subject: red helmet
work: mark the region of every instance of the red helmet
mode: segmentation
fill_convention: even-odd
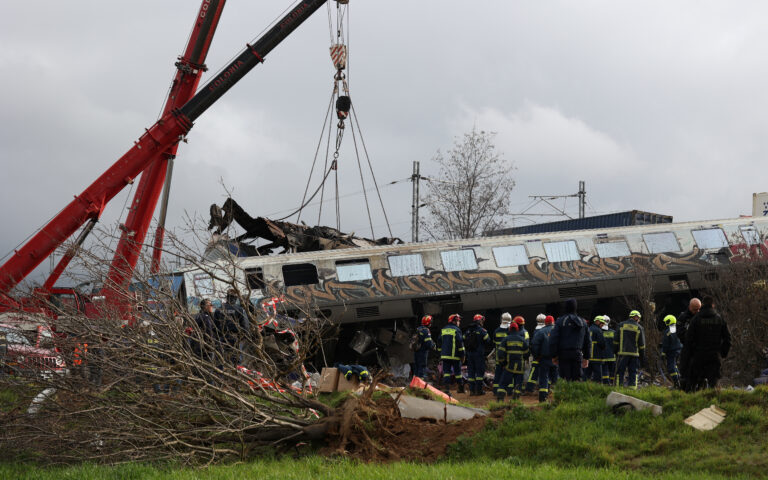
[[[430,326],[432,322],[432,316],[430,315],[426,315],[422,317],[421,321],[421,325],[424,326]]]
[[[484,316],[480,314],[476,314],[475,316],[474,314],[473,321],[479,323],[480,323],[484,322],[485,318]]]
[[[550,325],[554,324],[555,320],[553,316],[549,315],[545,317],[545,325]]]
[[[451,314],[448,318],[448,323],[456,323],[461,320],[461,316],[458,314]]]
[[[519,326],[516,322],[512,322],[511,324],[510,322],[509,329],[511,331],[519,331]]]
[[[513,323],[517,324],[519,326],[523,326],[525,325],[525,321],[523,317],[521,316],[517,316],[513,319]]]

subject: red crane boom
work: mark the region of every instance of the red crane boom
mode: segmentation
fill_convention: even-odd
[[[101,214],[107,202],[111,199],[157,158],[179,142],[191,129],[195,120],[270,53],[284,39],[327,1],[325,0],[304,0],[292,9],[253,44],[249,44],[231,63],[180,108],[173,108],[165,114],[136,141],[134,146],[71,202],[0,267],[0,293],[6,296],[15,286],[88,220]],[[127,280],[133,272],[127,269],[119,271],[119,278]],[[114,287],[121,285],[114,283],[111,287],[113,295],[107,295],[107,301],[114,300]]]

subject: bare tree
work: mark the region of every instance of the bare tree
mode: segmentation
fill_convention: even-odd
[[[498,228],[510,213],[509,206],[510,194],[515,184],[511,174],[514,167],[501,156],[493,142],[496,133],[487,132],[473,128],[471,132],[465,134],[461,140],[456,139],[452,148],[445,155],[439,150],[433,160],[440,165],[438,178],[429,183],[426,201],[429,215],[422,223],[422,227],[434,239],[472,238],[480,235],[484,232]]]
[[[739,384],[751,384],[765,367],[768,354],[768,275],[768,250],[763,243],[751,246],[741,245],[731,258],[730,265],[714,268],[705,276],[708,280],[708,290],[715,300],[716,307],[728,324],[732,339],[732,345],[729,355],[723,362],[723,375],[726,380]]]

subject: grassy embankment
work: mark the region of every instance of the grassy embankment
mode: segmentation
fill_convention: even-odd
[[[703,391],[693,394],[652,387],[626,393],[663,406],[663,414],[656,418],[648,411],[631,411],[623,415],[610,414],[603,400],[613,388],[592,384],[559,385],[558,399],[553,405],[540,410],[518,407],[511,410],[499,425],[486,429],[471,439],[459,441],[449,454],[449,458],[480,461],[506,458],[524,465],[545,464],[560,467],[610,468],[657,473],[674,471],[705,474],[768,476],[768,388],[763,387],[751,392],[728,389]],[[714,403],[728,413],[724,422],[713,431],[698,431],[683,423],[683,419]]]
[[[18,464],[0,464],[0,478],[76,479],[80,480],[109,478],[130,479],[257,478],[272,479],[352,478],[359,480],[378,478],[448,479],[453,478],[519,478],[527,480],[566,478],[618,480],[649,478],[664,480],[711,478],[754,478],[768,475],[768,388],[761,388],[752,393],[732,390],[712,391],[689,394],[658,388],[649,388],[629,393],[665,407],[663,415],[655,418],[647,411],[632,411],[616,417],[607,410],[604,399],[611,388],[588,384],[574,384],[559,386],[557,402],[541,409],[514,406],[501,422],[488,428],[470,439],[460,440],[451,450],[446,461],[430,465],[402,463],[384,465],[366,464],[315,457],[261,461],[196,469],[133,464],[111,467],[88,465],[68,467],[40,467]],[[726,420],[712,432],[699,432],[684,424],[682,419],[713,403],[729,412]]]

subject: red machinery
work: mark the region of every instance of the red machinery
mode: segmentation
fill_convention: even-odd
[[[203,0],[194,30],[184,55],[177,65],[179,69],[161,118],[144,133],[128,151],[8,259],[0,268],[0,295],[6,308],[17,303],[9,296],[11,290],[81,226],[86,225],[75,243],[75,247],[65,254],[44,286],[49,291],[101,214],[106,204],[137,176],[144,171],[113,260],[104,292],[107,304],[121,304],[120,293],[132,276],[165,176],[168,160],[173,158],[179,141],[188,133],[197,118],[252,69],[283,40],[327,1],[325,0],[303,0],[291,10],[253,44],[249,44],[234,60],[196,94],[192,96],[200,79],[204,60],[224,4],[226,0]],[[162,244],[162,238],[155,238],[155,245]]]

